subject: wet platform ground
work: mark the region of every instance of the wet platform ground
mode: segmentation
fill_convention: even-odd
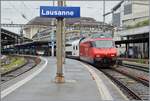
[[[63,69],[64,71],[65,83],[59,84],[55,83],[54,81],[56,74],[56,59],[54,58],[43,58],[46,59],[42,61],[38,66],[29,72],[17,78],[2,85],[2,101],[92,101],[111,100],[116,101],[116,100],[120,101],[121,100],[128,100],[113,83],[102,73],[95,68],[92,67],[78,61],[70,59],[66,59],[66,62]],[[41,68],[43,68],[43,70],[33,78],[21,86],[16,89],[12,92],[8,94],[4,94],[9,92],[3,92],[7,89],[12,87],[11,86],[22,80],[30,75],[31,76],[36,71],[40,69]],[[44,68],[42,67],[45,63],[45,60],[46,60],[48,60],[48,61]]]

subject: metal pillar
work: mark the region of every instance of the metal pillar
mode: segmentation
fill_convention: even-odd
[[[54,30],[54,23],[55,19],[53,17],[52,19],[52,23],[51,21],[52,27],[51,40],[51,56],[55,57],[54,56],[54,33],[55,35]],[[53,6],[55,6],[55,4],[54,0],[53,1]]]
[[[115,30],[113,26],[112,31],[112,36],[114,39]]]
[[[103,30],[105,33],[105,0],[103,0]]]
[[[57,83],[63,83],[64,82],[63,69],[63,62],[62,58],[63,54],[63,46],[62,48],[63,44],[63,18],[57,18],[57,26],[56,30],[57,28],[56,33],[56,46],[57,50],[56,50],[57,64],[57,71],[55,81]],[[63,1],[58,1],[58,6],[63,6]]]
[[[66,41],[65,36],[66,38],[66,32],[65,34],[66,30],[65,23],[65,18],[63,22],[64,26],[63,24],[64,29],[63,34],[63,47],[62,45],[63,49],[63,64],[65,64],[65,56],[66,58],[65,46],[66,42],[64,41]],[[64,1],[64,6],[66,6],[66,1]]]
[[[63,35],[62,36],[63,37],[63,44],[62,44],[62,47],[63,47],[63,56],[62,56],[62,60],[64,65],[65,64],[65,56],[66,54],[65,54],[65,36],[67,36],[65,35],[65,30],[63,31]],[[63,23],[63,26],[65,26],[65,22]],[[65,20],[64,20],[65,21]],[[64,27],[65,28],[65,27]]]
[[[54,41],[52,41],[51,52],[51,56],[55,57],[54,56]]]
[[[129,58],[129,43],[126,43],[126,58]],[[129,36],[127,36],[127,40],[129,40]]]
[[[147,47],[148,51],[147,50],[148,54],[148,57],[147,57],[149,60],[149,54],[150,56],[149,51],[149,45],[150,39],[147,43]]]

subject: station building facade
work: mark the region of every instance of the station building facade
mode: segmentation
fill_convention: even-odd
[[[31,46],[34,46],[35,50],[41,53],[44,52],[45,55],[51,55],[51,51],[52,47],[51,45],[52,41],[56,44],[56,19],[39,17],[37,17],[27,23],[27,26],[28,24],[32,25],[41,25],[38,27],[39,26],[33,27],[35,26],[29,26],[25,27],[24,30],[26,37],[33,40],[33,44]],[[91,34],[99,32],[103,32],[103,22],[96,21],[95,19],[88,17],[82,17],[78,18],[72,18],[64,19],[65,21],[64,33],[66,42],[78,39],[82,37],[90,36]],[[113,30],[111,25],[104,24],[108,26],[105,28],[109,31]],[[53,23],[52,25],[52,21],[53,19]],[[28,45],[30,46],[28,43],[26,46]],[[56,50],[55,48],[55,52],[56,54]]]
[[[113,23],[113,24],[116,28],[115,33],[116,38],[115,39],[116,41],[120,41],[120,44],[123,49],[124,47],[124,55],[125,53],[127,58],[129,54],[128,52],[130,48],[131,49],[132,49],[134,54],[133,54],[132,58],[149,58],[149,19],[150,21],[149,14],[149,1],[139,1],[135,0],[129,1],[125,1],[123,0],[112,9],[113,15],[112,19]],[[126,43],[123,44],[123,41],[124,43],[126,39]],[[140,41],[135,41],[135,40],[139,40]]]
[[[25,37],[27,37],[31,39],[32,39],[32,37],[36,34],[48,29],[51,30],[52,26],[52,19],[54,22],[54,29],[56,29],[56,19],[52,18],[37,17],[33,19],[26,24],[37,25],[43,25],[38,27],[36,26],[37,27],[32,26],[28,26],[24,28],[25,33]],[[66,29],[64,29],[68,31],[73,30],[80,30],[81,28],[86,30],[92,28],[98,29],[98,26],[102,25],[102,22],[96,21],[95,19],[88,17],[82,17],[80,18],[69,18],[65,19],[65,23]]]
[[[93,33],[100,32],[102,32],[103,28],[103,22],[97,21],[95,19],[88,17],[82,17],[78,18],[70,18],[64,19],[65,21],[65,28],[64,32],[66,36],[66,40],[74,39],[78,37],[87,36],[88,36]],[[52,30],[54,30],[55,33],[56,31],[56,19],[52,18],[37,17],[33,19],[26,24],[35,25],[41,25],[38,27],[39,26],[33,27],[35,26],[30,26],[24,27],[25,37],[26,37],[30,39],[37,40],[50,40],[51,34],[53,32]],[[112,30],[112,26],[107,24],[104,25],[108,26],[106,28],[106,30],[111,32]],[[52,19],[54,22],[53,21],[54,25],[53,27],[52,25]],[[55,38],[55,35],[54,36]]]

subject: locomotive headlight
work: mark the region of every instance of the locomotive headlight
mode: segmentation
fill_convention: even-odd
[[[117,56],[115,54],[111,54],[112,57]]]
[[[95,56],[98,58],[101,56],[98,54]]]
[[[111,54],[111,56],[115,56],[115,54]]]
[[[95,54],[95,60],[97,61],[101,61],[102,57],[101,59],[101,55],[97,54],[96,56]]]

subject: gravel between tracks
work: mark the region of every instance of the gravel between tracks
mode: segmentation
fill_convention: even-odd
[[[6,82],[24,73],[28,71],[34,67],[36,66],[36,62],[35,62],[34,58],[30,58],[28,57],[26,58],[28,61],[29,62],[25,65],[17,69],[16,70],[4,75],[2,75],[1,80],[1,84]]]

